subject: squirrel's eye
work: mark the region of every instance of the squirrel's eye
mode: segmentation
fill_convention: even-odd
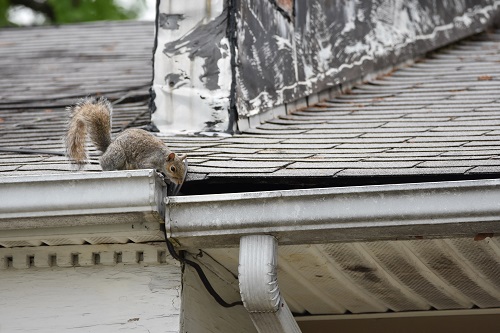
[[[175,166],[171,166],[170,169],[172,172],[176,172],[176,170]]]

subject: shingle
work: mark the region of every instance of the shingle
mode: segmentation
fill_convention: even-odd
[[[496,143],[498,143],[498,142],[494,140],[492,141],[482,141],[476,140],[474,141],[469,142],[465,144],[464,143],[464,147],[486,147],[497,146]]]
[[[437,175],[444,175],[453,174],[462,175],[470,169],[469,167],[450,167],[444,168],[416,168],[394,169],[360,169],[352,168],[340,171],[335,175],[338,177],[363,177],[386,176],[414,176]]]
[[[498,166],[481,166],[475,167],[467,171],[467,174],[500,174],[500,165],[496,165]]]
[[[404,127],[384,128],[381,127],[377,128],[373,128],[362,131],[352,129],[348,130],[311,130],[307,133],[321,134],[320,133],[328,134],[333,133],[344,133],[344,132],[356,134],[360,136],[365,136],[371,134],[379,133],[384,135],[389,133],[420,132],[426,132],[430,130],[430,127],[413,127],[410,129]]]
[[[53,170],[62,171],[74,171],[69,163],[45,163],[43,164],[33,164],[21,166],[18,170],[22,171],[43,170],[47,170],[49,171]],[[89,171],[100,171],[102,170],[100,166],[96,165],[86,165],[84,170]]]
[[[200,158],[194,157],[190,155],[187,156],[189,157],[188,161],[190,165],[198,165],[211,160],[212,159],[204,158]]]
[[[263,149],[264,148],[258,147],[240,147],[237,145],[233,145],[235,146],[230,146],[218,147],[220,146],[212,147],[205,147],[201,149],[194,151],[194,153],[202,152],[203,153],[209,153],[215,156],[216,156],[216,153],[224,153],[245,154],[254,154]]]
[[[355,129],[376,128],[381,126],[385,124],[385,122],[376,122],[371,121],[367,122],[347,123],[339,123],[334,123],[336,124],[325,122],[318,124],[295,124],[286,126],[268,123],[263,124],[257,127],[261,129],[272,130],[279,130],[280,128],[287,129],[291,128],[292,129]]]
[[[296,125],[309,124],[307,125],[314,124],[320,124],[324,123],[324,121],[320,119],[308,118],[300,119],[296,119],[300,117],[298,117],[290,119],[276,118],[267,121],[268,124],[289,125]]]
[[[400,156],[394,156],[388,157],[384,156],[378,157],[371,157],[362,160],[367,162],[376,161],[384,162],[391,161],[410,161],[441,162],[439,161],[454,163],[452,162],[457,162],[457,166],[460,166],[461,162],[465,159],[469,160],[471,164],[475,164],[475,161],[480,164],[485,160],[495,156],[485,155],[478,155],[471,153],[469,155],[453,156],[442,156],[441,154],[437,156],[427,156],[423,157],[421,156],[401,154]]]
[[[8,154],[10,155],[0,155],[0,164],[22,164],[35,163],[39,163],[43,161],[47,158],[46,156],[34,155]]]
[[[364,159],[366,161],[378,161],[376,160],[385,161],[389,161],[393,160],[395,161],[403,159],[416,160],[430,160],[433,158],[440,156],[442,152],[415,151],[399,152],[393,152],[390,150],[382,153],[374,154],[367,155]]]
[[[426,112],[418,113],[416,112],[411,114],[405,115],[404,118],[412,118],[416,119],[421,118],[426,118],[445,117],[460,120],[460,118],[474,119],[476,117],[496,117],[492,111],[486,112],[476,111],[472,108],[468,109],[461,109],[459,114],[456,110],[422,110]]]
[[[0,172],[5,172],[14,171],[18,169],[19,169],[20,166],[15,164],[11,164],[13,165],[0,165]]]
[[[368,157],[367,155],[359,154],[358,155],[352,154],[340,154],[336,155],[332,154],[317,154],[312,156],[305,159],[297,160],[295,161],[299,162],[301,161],[309,163],[312,162],[318,162],[326,164],[328,163],[337,162],[357,162],[363,160],[364,160]]]
[[[270,150],[271,151],[262,151],[257,154],[253,154],[249,156],[248,154],[220,153],[215,156],[211,156],[211,160],[225,159],[226,160],[232,159],[237,160],[265,161],[274,161],[278,160],[280,161],[284,160],[289,161],[294,161],[299,160],[313,156],[314,155],[310,153],[302,154],[298,154],[291,151],[284,152],[280,154],[274,152]],[[189,161],[191,162],[191,157],[189,157]]]
[[[409,138],[426,138],[455,137],[459,137],[464,135],[463,131],[454,131],[452,130],[444,132],[432,131],[427,131],[423,129],[421,132],[414,131],[414,128],[412,128],[407,131],[402,131],[404,130],[393,132],[371,132],[363,134],[361,137],[366,138],[400,137]],[[469,131],[464,133],[469,136],[480,136],[489,134],[491,132],[483,131]]]
[[[482,135],[472,136],[466,135],[470,133],[464,133],[464,136],[452,136],[424,137],[416,137],[409,140],[409,142],[449,142],[462,141],[460,142],[467,141],[476,141],[474,142],[481,141],[500,141],[500,137],[494,136],[488,136]]]
[[[398,128],[421,127],[426,127],[449,126],[455,126],[451,122],[451,118],[445,118],[441,119],[429,119],[429,121],[415,120],[411,121],[408,119],[403,119],[400,121],[393,120],[382,125],[382,128]],[[458,123],[456,126],[460,126]]]
[[[434,132],[441,132],[454,131],[452,132],[459,131],[465,132],[472,131],[490,131],[498,127],[496,126],[485,125],[487,124],[480,126],[439,126],[432,128],[429,129],[429,131]]]
[[[383,106],[370,104],[364,105],[359,105],[355,107],[349,104],[334,104],[327,102],[322,102],[318,105],[325,105],[324,111],[330,110],[333,111],[347,111],[352,113],[363,112],[364,110],[381,112],[386,111],[393,113],[402,111],[415,110],[424,108],[426,105],[421,104],[409,105],[387,105]]]
[[[496,166],[500,167],[500,160],[484,159],[476,159],[472,160],[468,159],[466,160],[456,160],[434,161],[426,161],[418,165],[418,167],[458,167],[462,166],[466,167],[487,166]]]
[[[163,141],[168,142],[194,143],[204,144],[215,143],[219,142],[225,139],[226,139],[226,137],[210,136],[189,136],[185,135],[181,136],[171,135],[164,135],[161,133],[154,133],[157,137],[161,138]]]
[[[281,139],[271,138],[266,138],[258,137],[260,138],[252,137],[236,136],[238,137],[226,138],[220,141],[224,144],[230,143],[245,144],[271,144],[278,143],[282,141]]]
[[[489,107],[483,107],[485,106],[480,107],[475,105],[474,108],[474,110],[478,111],[482,111],[497,112],[499,109],[500,111],[500,105],[496,104],[488,106]]]
[[[488,149],[484,150],[478,149],[470,150],[450,151],[444,152],[440,155],[444,157],[451,156],[449,157],[464,156],[500,156],[500,146],[498,146],[497,149]]]
[[[296,123],[312,123],[312,121],[317,123],[321,123],[326,121],[330,123],[339,122],[339,123],[346,122],[370,122],[374,120],[379,121],[386,119],[392,119],[405,116],[405,114],[400,113],[396,116],[396,112],[388,113],[390,114],[384,113],[371,112],[367,113],[351,113],[344,115],[339,115],[334,112],[324,112],[324,113],[312,115],[307,115],[295,116],[295,112],[293,116],[287,116],[287,120],[293,121]]]
[[[208,174],[209,176],[215,174],[220,174],[218,175],[227,174],[241,173],[248,174],[259,174],[270,173],[274,172],[278,170],[278,168],[237,168],[235,167],[231,168],[229,167],[225,168],[198,166],[193,166],[189,165],[189,172]]]
[[[306,169],[281,169],[272,173],[267,177],[332,177],[342,169],[315,169],[314,171]]]
[[[260,135],[273,135],[277,134],[276,132],[265,130],[258,128],[249,128],[242,132],[243,135],[255,135],[253,134]],[[292,129],[286,130],[284,129],[279,131],[279,134],[283,134],[296,135],[306,132],[306,130],[302,130]]]
[[[455,142],[415,142],[393,143],[373,143],[351,144],[349,143],[345,144],[341,144],[334,148],[338,149],[348,149],[371,148],[387,148],[385,149],[394,148],[408,148],[412,149],[423,148],[451,147],[456,147],[464,145],[467,141],[459,141]]]
[[[389,137],[367,138],[362,137],[360,138],[337,138],[325,137],[321,139],[313,139],[305,137],[298,137],[300,138],[287,139],[282,141],[282,144],[302,144],[309,143],[314,144],[318,143],[331,144],[335,144],[354,143],[359,144],[368,143],[372,144],[377,143],[401,143],[412,137]]]
[[[365,152],[357,151],[353,152],[350,150],[345,150],[335,149],[330,152],[326,153],[320,153],[313,155],[313,158],[326,158],[326,159],[330,158],[343,159],[343,158],[350,159],[348,158],[355,159],[361,159],[368,158],[375,155],[380,154],[385,155],[386,150],[376,151],[371,151]]]
[[[299,150],[322,149],[330,149],[337,145],[336,144],[330,143],[323,144],[317,143],[311,143],[306,142],[302,143],[298,143],[290,144],[285,143],[267,144],[257,145],[259,144],[238,144],[238,148],[245,148],[250,149],[252,148],[261,150],[262,149],[286,149]],[[231,146],[227,145],[221,145],[217,148],[236,148]]]
[[[338,133],[334,131],[328,131],[325,133],[321,132],[315,133],[304,132],[299,135],[293,134],[271,134],[267,136],[275,139],[280,139],[280,141],[288,139],[300,139],[302,138],[306,140],[311,139],[320,139],[325,138],[326,133],[328,138],[334,139],[353,138],[358,137],[362,134],[358,133],[341,133],[343,132]],[[253,135],[248,139],[257,138],[261,138],[261,135]]]
[[[295,111],[293,112],[293,116],[298,117],[310,117],[314,120],[316,117],[333,116],[341,116],[350,115],[352,111],[342,111],[329,108],[325,107],[309,107],[309,108],[298,110],[300,111]]]
[[[207,167],[226,168],[256,168],[254,169],[277,168],[282,167],[290,163],[289,162],[277,161],[262,161],[248,160],[242,161],[230,160],[224,161],[214,160],[205,162],[201,163],[200,162],[199,166]]]
[[[316,161],[308,162],[302,161],[304,162],[296,162],[287,166],[287,169],[325,169],[323,168],[332,169],[348,169],[352,168],[359,169],[389,169],[410,168],[415,166],[420,162],[413,162],[415,161],[407,162],[396,161],[382,162],[366,162],[362,161],[354,162],[330,162],[328,161],[324,162]]]
[[[388,150],[389,149],[383,147],[363,148],[359,148],[355,150],[349,149],[345,149],[337,147],[336,147],[332,149],[314,150],[310,150],[304,151],[304,152],[316,154],[365,154],[380,153]],[[260,153],[264,153],[267,151],[263,151]]]
[[[197,181],[205,180],[207,178],[207,174],[205,173],[199,173],[191,171],[192,172],[188,172],[188,173],[185,180],[186,182]]]

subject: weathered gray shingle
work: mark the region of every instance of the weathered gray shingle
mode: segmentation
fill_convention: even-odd
[[[160,136],[174,151],[189,153],[189,178],[190,182],[216,180],[219,184],[245,182],[285,184],[301,178],[296,184],[307,184],[307,179],[332,180],[331,185],[344,179],[349,182],[358,179],[371,182],[378,177],[431,177],[435,179],[452,176],[475,177],[500,173],[500,31],[488,34],[482,34],[456,44],[414,64],[354,88],[348,93],[267,121],[231,137]],[[0,30],[0,149],[34,149],[63,153],[62,137],[67,119],[65,106],[86,95],[104,95],[116,102],[113,122],[115,134],[128,127],[146,124],[149,120],[148,93],[152,72],[153,23],[119,22],[64,26],[56,28]],[[18,175],[72,171],[64,157],[38,153],[29,155],[0,151],[0,175]],[[86,166],[85,171],[98,171],[98,152],[91,148],[92,164]],[[23,41],[36,34],[28,49]]]

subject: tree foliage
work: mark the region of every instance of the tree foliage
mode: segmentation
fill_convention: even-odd
[[[145,0],[131,1],[129,6],[125,8],[113,0],[0,0],[0,26],[15,25],[11,20],[11,16],[16,9],[27,8],[35,14],[43,18],[42,20],[43,24],[59,24],[80,22],[104,20],[120,20],[137,18],[145,7]]]

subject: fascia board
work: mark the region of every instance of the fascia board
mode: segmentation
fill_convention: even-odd
[[[159,235],[160,225],[163,221],[163,200],[165,189],[162,179],[152,170],[135,170],[131,171],[116,171],[93,173],[78,173],[30,176],[0,177],[0,243],[12,241],[30,240],[36,244],[36,239],[40,237],[44,239],[57,237],[61,238],[79,235],[88,235],[109,234],[117,237]]]
[[[166,223],[169,236],[183,247],[226,247],[237,246],[241,236],[255,234],[269,234],[277,238],[280,244],[298,244],[397,239],[436,238],[474,235],[478,233],[500,232],[500,179],[382,185],[261,192],[179,197],[167,198]]]

